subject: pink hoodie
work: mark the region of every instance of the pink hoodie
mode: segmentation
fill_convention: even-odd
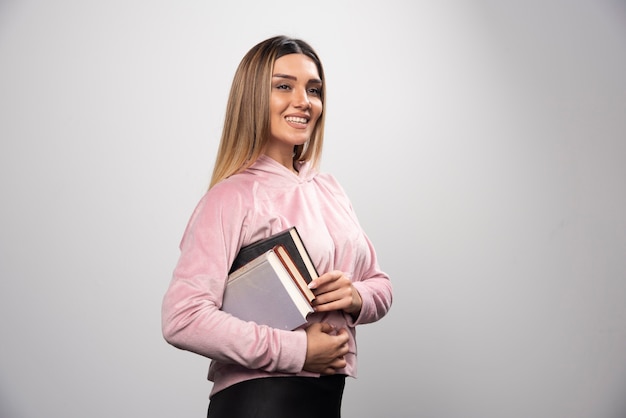
[[[309,315],[309,322],[327,322],[350,331],[350,353],[346,356],[347,366],[341,373],[355,377],[357,370],[356,358],[355,325],[378,321],[389,311],[392,301],[392,287],[388,276],[379,268],[373,247],[361,228],[346,194],[331,175],[318,173],[305,162],[297,175],[264,154],[250,168],[215,185],[203,196],[191,217],[180,246],[181,254],[162,304],[162,324],[164,339],[174,346],[212,359],[208,377],[213,383],[211,395],[235,383],[252,378],[285,375],[317,376],[302,370],[307,347],[305,330],[285,331],[243,321],[220,310],[224,288],[230,266],[241,247],[295,225],[299,232],[320,274],[333,270],[341,270],[351,279],[364,301],[359,317],[355,320],[348,314],[338,311],[323,314],[317,313]]]

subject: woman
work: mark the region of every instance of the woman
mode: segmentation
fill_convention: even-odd
[[[245,55],[236,72],[229,97],[224,127],[210,186],[192,215],[181,243],[181,255],[164,298],[162,316],[164,337],[172,345],[210,358],[209,378],[212,382],[208,416],[216,418],[259,417],[339,417],[345,376],[357,376],[355,326],[376,321],[388,313],[392,300],[392,288],[388,276],[379,268],[374,249],[359,225],[348,198],[333,176],[317,172],[323,141],[325,87],[322,65],[315,51],[304,41],[281,36],[268,39],[256,45]],[[290,227],[296,226],[320,274],[310,285],[316,295],[315,312],[309,315],[307,324],[291,332],[243,321],[220,310],[229,268],[241,247]]]

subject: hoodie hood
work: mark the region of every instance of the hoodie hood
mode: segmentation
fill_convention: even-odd
[[[302,183],[310,181],[319,173],[314,169],[309,161],[301,162],[297,163],[298,173],[293,172],[278,162],[267,155],[263,154],[245,171],[256,176],[261,176],[272,180],[273,181],[278,181],[282,184],[294,183]]]

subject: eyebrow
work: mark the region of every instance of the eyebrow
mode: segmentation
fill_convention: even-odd
[[[278,73],[279,74],[275,74],[271,77],[276,78],[281,78],[288,79],[292,80],[297,81],[297,77],[290,75],[286,74],[282,74]],[[313,78],[315,79],[311,79],[307,82],[311,83],[322,84],[322,81],[319,79]]]

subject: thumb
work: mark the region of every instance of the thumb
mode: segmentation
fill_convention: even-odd
[[[320,331],[328,334],[332,333],[335,331],[335,327],[332,325],[328,323],[319,323],[320,329]]]
[[[344,338],[346,343],[349,339],[349,335],[348,331],[344,328],[341,328],[337,333],[336,335],[345,337]]]

